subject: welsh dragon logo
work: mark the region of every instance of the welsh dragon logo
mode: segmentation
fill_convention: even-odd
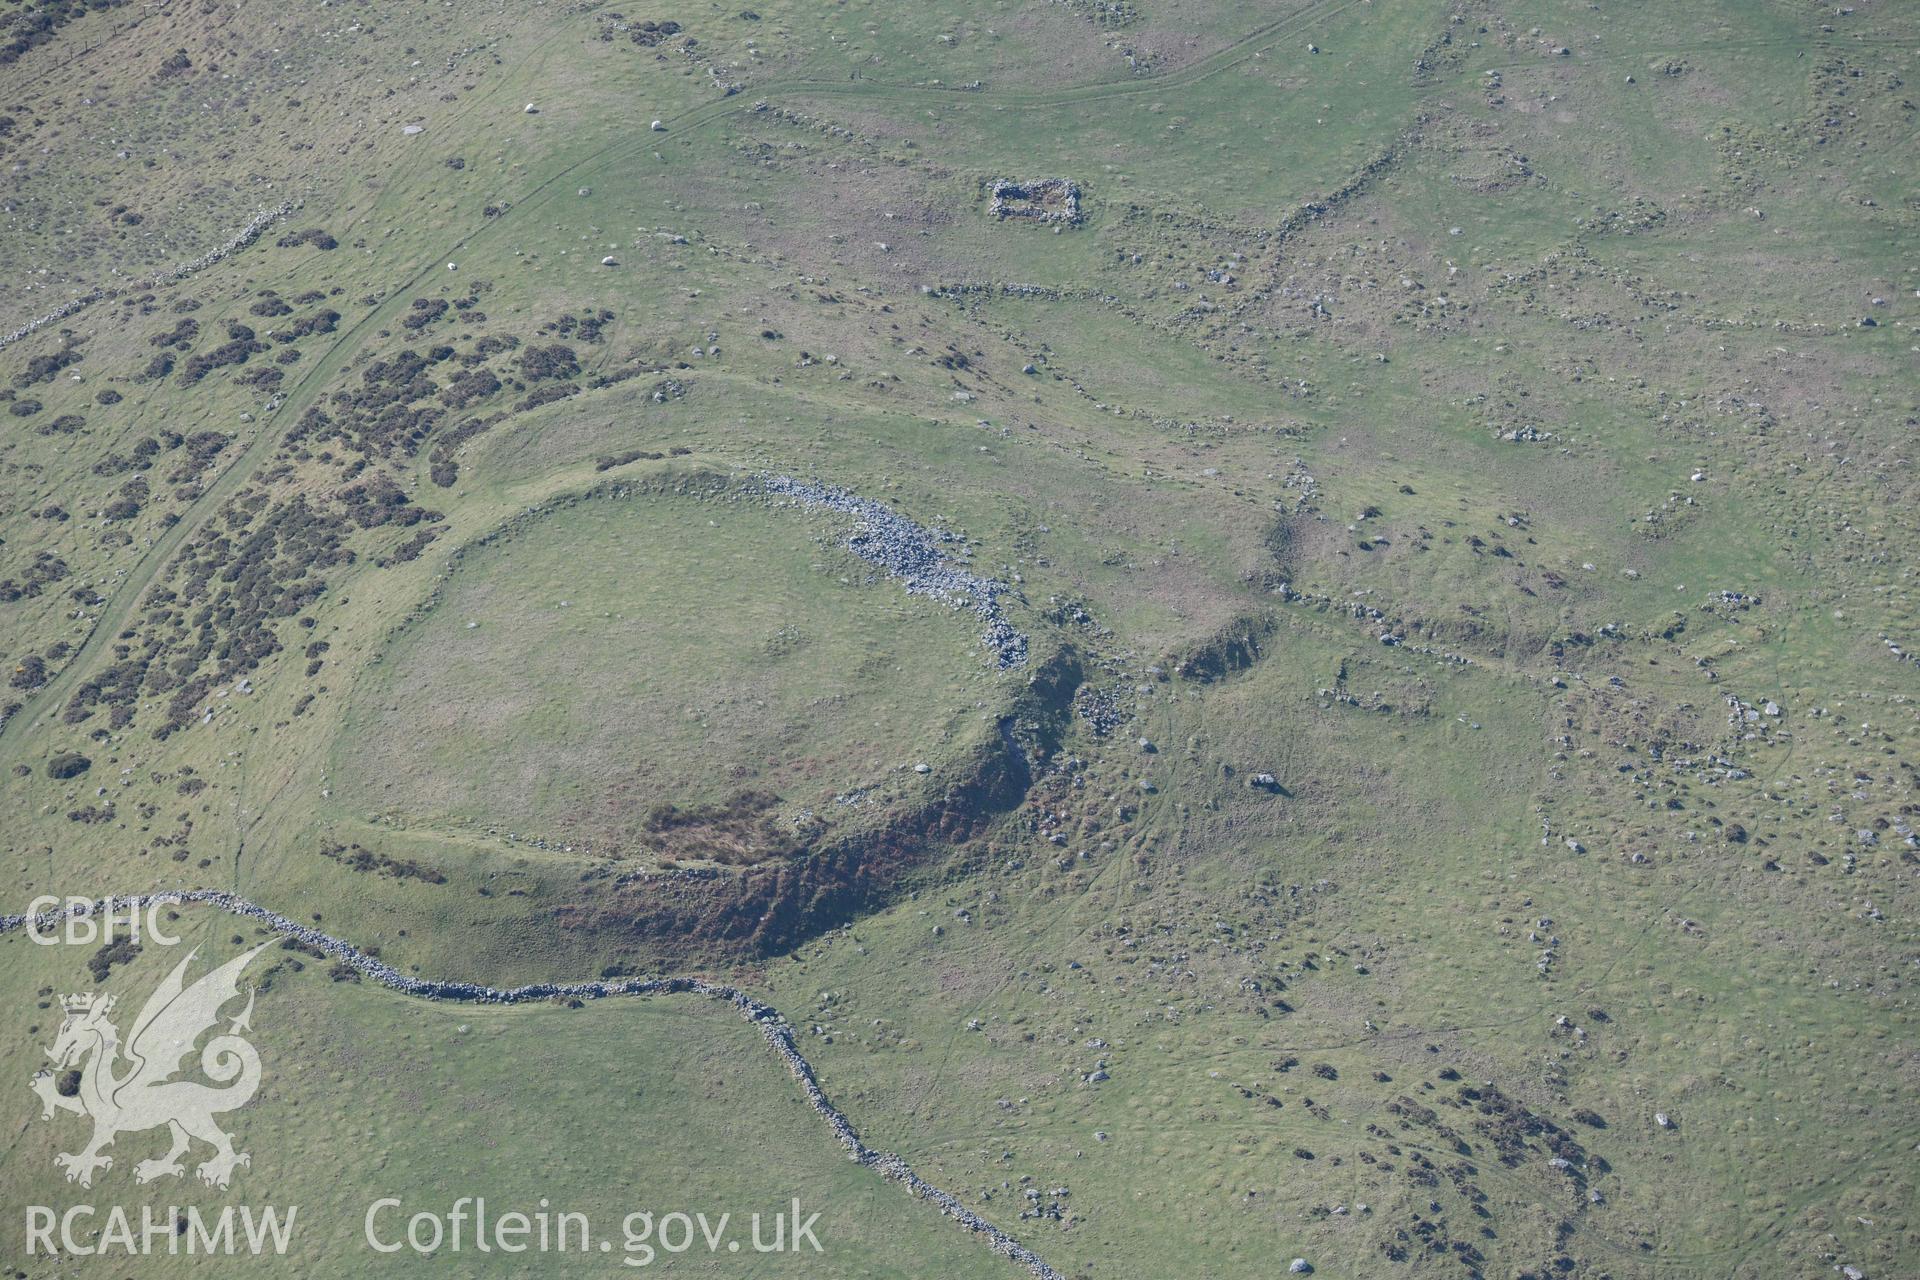
[[[112,1168],[112,1157],[101,1153],[120,1134],[166,1126],[172,1145],[163,1157],[138,1161],[133,1171],[139,1184],[184,1173],[181,1161],[195,1138],[213,1148],[212,1156],[196,1168],[201,1181],[225,1189],[236,1167],[250,1163],[249,1155],[237,1150],[214,1116],[241,1108],[256,1094],[262,1074],[258,1052],[240,1033],[249,1031],[255,993],[249,989],[246,1008],[199,1052],[201,1070],[222,1089],[193,1080],[173,1080],[202,1034],[219,1022],[221,1008],[239,995],[238,978],[249,962],[270,944],[261,944],[186,986],[183,976],[198,950],[189,953],[156,988],[136,1017],[124,1045],[110,1017],[115,998],[85,993],[63,997],[64,1020],[48,1055],[55,1067],[35,1074],[30,1086],[43,1103],[45,1120],[61,1110],[93,1119],[93,1137],[80,1152],[54,1156],[69,1181],[91,1187],[96,1171]],[[60,1093],[55,1073],[79,1065],[82,1072],[74,1097]]]

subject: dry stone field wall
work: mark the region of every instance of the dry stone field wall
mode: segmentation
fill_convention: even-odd
[[[824,1093],[809,1062],[796,1048],[792,1026],[775,1008],[732,986],[694,978],[633,978],[569,983],[547,982],[502,989],[479,983],[411,977],[344,941],[224,890],[202,889],[113,896],[94,902],[82,902],[35,916],[16,914],[0,916],[0,936],[29,926],[50,930],[69,918],[138,913],[153,905],[203,904],[245,917],[350,967],[363,976],[403,994],[433,1001],[509,1005],[558,1000],[596,1000],[614,997],[694,994],[729,1004],[756,1027],[801,1086],[808,1104],[854,1161],[909,1190],[1040,1280],[1066,1280],[1064,1275],[1005,1232],[964,1206],[954,1195],[922,1179],[901,1156],[866,1146],[852,1124]]]
[[[122,288],[98,287],[71,299],[63,305],[0,336],[0,349],[4,349],[45,327],[71,316],[92,303],[120,295],[130,289],[157,289],[176,283],[249,247],[268,228],[291,213],[295,207],[290,200],[273,208],[260,211],[229,241],[193,260]]]

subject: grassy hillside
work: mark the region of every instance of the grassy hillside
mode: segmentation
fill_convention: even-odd
[[[859,1132],[1072,1277],[1382,1275],[1749,1277],[1916,1271],[1912,1006],[1920,677],[1913,510],[1915,19],[1897,4],[994,3],[925,8],[806,1],[685,8],[39,5],[0,26],[3,331],[70,308],[0,346],[0,843],[17,897],[229,888],[422,975],[505,984],[630,974],[712,975],[770,1001]],[[677,997],[548,1008],[450,1009],[342,978],[290,951],[257,1006],[267,1087],[242,1116],[257,1158],[223,1197],[313,1205],[299,1267],[354,1275],[423,1264],[362,1248],[351,1215],[375,1194],[753,1209],[800,1194],[834,1234],[809,1276],[1010,1274],[1011,1264],[841,1154],[750,1026]],[[15,1077],[30,1077],[72,991],[118,990],[128,1017],[176,953],[155,946],[95,977],[91,949],[8,938]],[[26,1089],[0,1182],[12,1259],[23,1205],[74,1201],[50,1160],[83,1122],[43,1125]],[[915,591],[851,513],[770,499],[769,474],[868,499],[970,593]],[[131,1181],[127,1157],[88,1194],[101,1203],[182,1203]],[[212,957],[250,929],[193,907],[182,918]],[[21,1275],[121,1274],[107,1259],[34,1259]],[[997,664],[981,605],[1026,642],[1024,662]],[[759,1274],[774,1264],[687,1256],[660,1266]]]

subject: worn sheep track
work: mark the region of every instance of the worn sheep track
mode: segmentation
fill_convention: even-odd
[[[158,289],[173,284],[250,246],[269,227],[292,212],[294,205],[290,200],[274,208],[260,211],[228,242],[198,258],[126,286],[117,288],[97,287],[73,298],[54,310],[0,336],[0,349],[6,348],[43,328],[66,318],[93,303],[136,290]]]
[[[967,572],[942,550],[941,544],[958,540],[950,533],[931,531],[877,501],[840,489],[776,474],[759,478],[758,489],[767,495],[787,499],[807,508],[824,508],[855,517],[858,522],[846,545],[852,553],[901,580],[910,594],[938,599],[956,607],[968,607],[987,624],[981,642],[994,656],[998,668],[1007,670],[1027,663],[1029,640],[1006,620],[998,602],[1007,585]]]
[[[812,1066],[796,1048],[792,1026],[778,1011],[735,987],[694,978],[640,978],[572,983],[539,983],[503,989],[475,983],[410,977],[342,940],[295,921],[225,890],[200,889],[117,896],[32,916],[0,915],[0,935],[26,927],[30,921],[41,929],[53,928],[69,917],[86,917],[101,911],[129,914],[153,905],[207,904],[257,921],[347,965],[364,976],[404,994],[433,1001],[504,1005],[568,999],[593,1000],[622,996],[694,994],[728,1003],[757,1028],[800,1085],[807,1101],[851,1159],[935,1205],[941,1213],[984,1239],[990,1248],[1026,1269],[1038,1280],[1066,1280],[1065,1276],[1025,1246],[963,1205],[955,1196],[923,1180],[901,1156],[868,1147],[819,1085]]]

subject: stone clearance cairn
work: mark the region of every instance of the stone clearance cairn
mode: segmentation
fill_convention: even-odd
[[[257,921],[347,965],[366,977],[409,996],[438,1001],[504,1005],[568,999],[593,1000],[619,996],[694,994],[728,1003],[757,1028],[800,1084],[808,1103],[855,1162],[905,1186],[915,1197],[931,1201],[943,1214],[984,1239],[990,1248],[1020,1265],[1039,1280],[1066,1280],[1065,1276],[1023,1245],[963,1205],[956,1197],[919,1177],[902,1157],[865,1146],[847,1118],[832,1104],[818,1084],[811,1065],[796,1048],[792,1026],[776,1010],[733,987],[696,978],[628,979],[574,983],[540,983],[503,989],[473,983],[410,977],[339,939],[223,890],[201,889],[118,896],[48,912],[31,919],[39,929],[52,929],[69,917],[140,912],[153,905],[207,904]],[[0,916],[0,935],[26,927],[30,918],[23,915]]]

